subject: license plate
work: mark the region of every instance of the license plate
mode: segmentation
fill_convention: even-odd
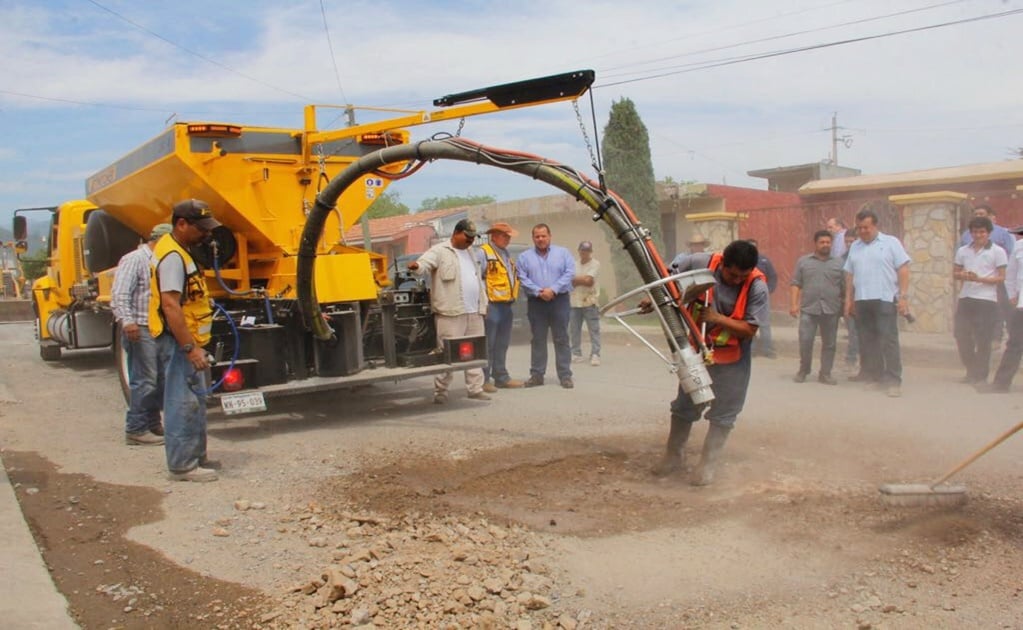
[[[228,415],[232,415],[264,411],[267,409],[263,392],[243,392],[232,394],[221,395],[220,400],[223,412]]]

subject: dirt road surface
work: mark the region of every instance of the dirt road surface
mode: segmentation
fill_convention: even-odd
[[[601,366],[577,365],[574,391],[556,386],[497,393],[491,403],[467,400],[459,387],[448,406],[432,405],[427,378],[271,403],[271,413],[250,417],[210,416],[210,455],[224,464],[218,483],[187,484],[165,481],[163,449],[123,445],[123,403],[107,352],[79,353],[60,363],[42,364],[28,324],[0,324],[3,370],[0,395],[0,442],[9,477],[56,583],[83,628],[489,627],[494,628],[851,628],[1023,628],[1023,438],[1012,439],[960,475],[971,500],[958,509],[893,509],[880,503],[876,487],[883,482],[919,482],[937,475],[1020,419],[1021,392],[984,396],[959,383],[956,365],[909,365],[902,399],[845,381],[836,387],[791,381],[796,359],[757,360],[746,410],[726,449],[718,484],[695,489],[681,479],[657,480],[648,473],[663,444],[674,381],[652,354],[635,344],[608,343]],[[523,377],[529,350],[515,345],[508,361]],[[687,450],[694,461],[707,425],[701,424]]]

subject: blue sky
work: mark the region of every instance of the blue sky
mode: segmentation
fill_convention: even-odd
[[[456,91],[582,68],[598,71],[594,100],[600,129],[613,100],[632,98],[649,132],[656,176],[763,188],[764,181],[746,176],[748,170],[811,162],[829,157],[832,111],[853,143],[839,151],[839,163],[874,173],[1003,160],[1023,142],[1019,59],[1023,58],[1023,14],[707,69],[686,66],[1023,9],[1023,0],[760,0],[589,2],[566,0],[503,2],[372,2],[327,0],[130,2],[122,0],[0,0],[0,219],[7,225],[13,208],[54,204],[83,195],[85,178],[159,133],[171,118],[299,127],[306,102],[429,109],[433,98]],[[468,120],[463,136],[495,145],[537,153],[593,173],[573,109],[567,103]],[[414,209],[425,197],[488,193],[502,200],[553,193],[554,189],[493,169],[441,162],[390,188]],[[453,124],[414,129],[416,137],[455,129]],[[588,97],[581,105],[587,125],[591,122]],[[360,111],[362,122],[377,117]]]

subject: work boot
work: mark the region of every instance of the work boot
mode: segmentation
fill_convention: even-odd
[[[486,381],[483,386],[482,391],[488,393],[496,393],[498,390],[497,386],[491,381]]]
[[[690,483],[696,486],[704,486],[713,483],[720,453],[732,428],[711,423],[703,445],[701,461],[693,473]]]
[[[692,422],[686,422],[680,419],[672,418],[671,425],[666,451],[661,461],[653,468],[652,473],[658,477],[666,477],[684,471],[685,465],[685,453],[684,448],[689,437],[692,426]]]

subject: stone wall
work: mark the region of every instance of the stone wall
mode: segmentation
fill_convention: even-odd
[[[910,311],[917,318],[912,329],[917,332],[951,333],[956,300],[955,287],[952,276],[955,251],[958,243],[958,207],[967,198],[965,194],[947,191],[938,192],[890,196],[889,201],[902,209],[904,230],[903,244],[912,261],[910,282],[909,303]]]

